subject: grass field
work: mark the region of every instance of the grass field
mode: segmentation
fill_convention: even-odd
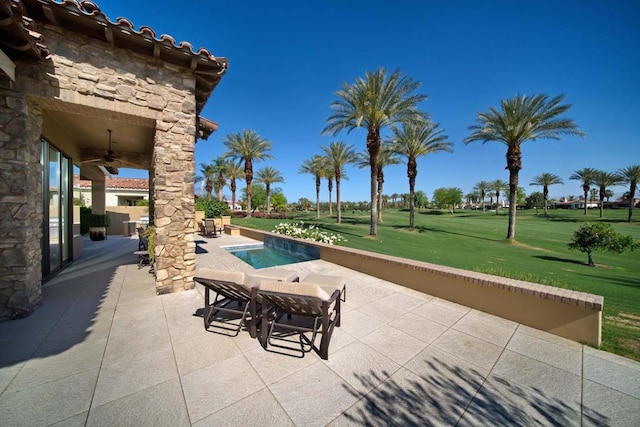
[[[294,219],[316,224],[326,230],[340,234],[347,239],[344,246],[470,270],[587,292],[604,296],[603,329],[602,349],[640,361],[640,251],[617,254],[594,252],[595,268],[586,266],[587,254],[567,249],[567,244],[576,228],[584,221],[598,221],[598,210],[590,210],[587,216],[576,210],[551,210],[546,218],[541,211],[518,211],[515,243],[509,243],[505,240],[507,225],[507,213],[461,211],[454,213],[426,210],[416,212],[416,227],[410,231],[408,227],[408,210],[384,210],[383,223],[378,226],[377,240],[369,239],[369,212],[343,212],[343,224],[336,224],[335,217],[328,217],[325,212],[319,221],[315,219],[315,212],[293,214]],[[640,209],[634,214],[639,217],[632,223],[626,223],[627,210],[605,210],[605,221],[611,222],[615,230],[640,240]],[[271,231],[276,224],[285,221],[257,218],[233,219],[235,224]]]

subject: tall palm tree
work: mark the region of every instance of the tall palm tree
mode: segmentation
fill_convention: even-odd
[[[626,183],[630,185],[629,192],[629,199],[628,222],[631,222],[634,206],[635,196],[637,189],[637,185],[640,180],[640,165],[634,165],[624,168],[620,169],[616,172],[621,183]]]
[[[477,124],[468,127],[473,133],[463,141],[467,144],[476,141],[497,141],[503,143],[507,146],[506,160],[506,167],[509,171],[509,215],[507,239],[515,240],[515,232],[516,212],[519,172],[522,168],[522,157],[521,146],[523,142],[541,139],[560,139],[560,135],[584,136],[572,119],[559,117],[571,108],[570,104],[562,104],[563,94],[549,100],[546,95],[522,96],[517,95],[513,98],[501,101],[501,112],[491,107],[488,112],[478,113]]]
[[[621,183],[620,178],[617,174],[600,170],[597,170],[594,176],[594,184],[598,187],[599,193],[599,217],[603,219],[604,213],[604,201],[606,197],[607,187],[617,185]]]
[[[544,215],[547,215],[548,207],[548,186],[553,185],[563,184],[563,180],[557,175],[552,173],[546,173],[546,172],[534,177],[529,185],[543,186],[544,211]]]
[[[592,168],[583,168],[574,172],[568,179],[574,180],[578,180],[582,181],[582,186],[584,201],[584,215],[587,215],[588,195],[590,188],[593,183],[594,177],[596,170]]]
[[[489,188],[495,192],[496,202],[496,215],[498,215],[499,209],[499,197],[501,193],[502,192],[506,189],[510,187],[509,186],[505,181],[498,179],[493,181],[492,181]]]
[[[384,168],[389,165],[400,164],[400,158],[391,150],[389,144],[383,143],[379,152],[378,167],[378,172],[376,180],[377,184],[377,199],[378,203],[377,212],[377,223],[383,223],[382,214],[382,196],[384,181]],[[362,169],[370,166],[369,153],[366,149],[358,155],[358,159],[356,162],[357,167]]]
[[[256,172],[256,180],[261,183],[265,184],[267,207],[267,216],[270,211],[270,196],[271,184],[278,183],[284,183],[284,179],[281,172],[270,166],[266,166]]]
[[[217,157],[212,164],[214,171],[214,176],[213,187],[217,194],[218,200],[222,202],[223,196],[223,190],[226,183],[226,174],[227,162],[224,157]]]
[[[472,188],[479,193],[481,201],[482,207],[482,211],[485,212],[485,197],[486,193],[490,186],[490,182],[482,180],[475,184],[476,185]]]
[[[331,104],[333,111],[332,115],[327,119],[327,125],[322,132],[336,135],[345,128],[348,133],[357,128],[362,127],[367,128],[367,149],[369,154],[371,174],[370,181],[371,210],[370,223],[370,236],[377,236],[377,185],[379,152],[381,145],[381,130],[396,123],[413,121],[426,115],[418,110],[418,104],[427,98],[427,95],[412,94],[420,86],[419,82],[404,76],[398,69],[389,75],[384,68],[379,68],[373,72],[366,72],[364,78],[357,78],[351,86],[343,82],[342,88],[335,93],[338,99]]]
[[[232,210],[235,210],[236,202],[236,194],[237,188],[236,179],[244,179],[244,170],[240,162],[232,161],[228,161],[226,169],[227,178],[229,179],[229,187],[231,191],[232,201]]]
[[[410,212],[409,219],[409,228],[414,229],[415,213],[415,182],[418,171],[417,158],[431,153],[442,152],[452,152],[452,143],[448,141],[448,137],[442,134],[445,129],[438,129],[439,124],[435,124],[427,120],[421,123],[403,123],[401,129],[394,125],[392,128],[393,138],[392,151],[407,158],[407,176],[409,180],[409,208]]]
[[[322,161],[323,175],[327,180],[328,196],[328,215],[332,217],[332,197],[333,185],[334,177],[335,173],[328,160],[326,156],[321,156]]]
[[[197,179],[197,181],[204,180],[205,184],[204,188],[207,195],[207,198],[211,199],[212,197],[213,186],[213,182],[215,174],[215,169],[213,165],[205,163],[200,164],[201,179]]]
[[[244,169],[246,186],[247,202],[247,217],[251,217],[251,202],[253,174],[253,162],[273,158],[273,156],[267,153],[271,148],[271,142],[261,137],[253,130],[243,130],[243,133],[238,133],[230,134],[224,137],[223,142],[227,149],[223,157],[235,160],[244,161]]]
[[[333,141],[327,146],[323,146],[320,148],[324,151],[328,163],[328,167],[332,168],[336,184],[336,199],[337,223],[341,223],[341,208],[340,189],[341,179],[343,175],[345,166],[355,162],[358,157],[351,144],[348,144],[342,141]]]
[[[313,175],[315,180],[316,198],[316,218],[319,219],[320,217],[320,195],[321,179],[324,175],[323,157],[319,155],[314,155],[313,157],[304,161],[299,169],[298,173],[307,173]]]

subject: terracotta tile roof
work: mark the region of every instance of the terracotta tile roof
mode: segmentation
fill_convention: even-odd
[[[34,45],[33,36],[40,36],[31,29],[33,21],[52,25],[109,43],[115,46],[146,55],[192,70],[196,78],[196,112],[200,113],[211,94],[228,68],[227,58],[215,57],[208,49],[200,47],[196,52],[192,45],[185,41],[178,43],[171,36],[164,34],[158,37],[153,29],[147,26],[142,26],[137,31],[132,22],[125,18],[119,18],[114,22],[102,12],[96,2],[73,0],[0,0],[0,18],[4,17],[6,9],[11,6],[13,22],[19,26],[6,27],[0,22],[0,46],[6,47],[7,34],[11,34],[8,28],[20,33],[24,44],[27,40]],[[41,55],[48,54],[45,46],[41,44]],[[24,35],[30,35],[31,39]]]
[[[14,0],[0,0],[0,46],[5,54],[9,55],[10,57],[28,62],[36,62],[42,59],[47,59],[51,56],[48,49],[43,43],[43,39],[41,35],[35,31],[33,20],[26,15],[24,6],[20,1]]]
[[[144,178],[113,178],[105,177],[105,186],[107,190],[149,190],[149,180]],[[91,180],[81,180],[78,175],[74,175],[74,187],[79,188],[91,188]]]

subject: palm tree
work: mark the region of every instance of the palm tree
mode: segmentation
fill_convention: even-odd
[[[590,188],[593,183],[594,177],[596,170],[592,168],[583,168],[574,172],[568,179],[574,180],[578,180],[582,181],[582,185],[584,200],[584,215],[587,215],[588,195]]]
[[[213,183],[215,172],[215,167],[211,164],[201,163],[200,165],[201,177],[197,178],[196,181],[204,180],[205,184],[205,191],[207,195],[207,198],[212,199]]]
[[[335,173],[328,160],[326,156],[321,156],[322,162],[323,176],[327,179],[328,197],[328,215],[332,217],[332,200],[333,182],[335,175]]]
[[[229,161],[227,162],[226,171],[227,177],[229,180],[229,187],[231,191],[232,199],[232,210],[235,210],[236,202],[236,192],[237,188],[236,181],[238,179],[243,179],[245,175],[241,162]]]
[[[323,157],[319,155],[314,155],[313,157],[304,161],[299,170],[298,173],[307,173],[313,175],[315,180],[316,196],[316,218],[319,219],[320,217],[320,195],[321,179],[324,175]]]
[[[448,136],[441,134],[445,129],[438,129],[439,124],[435,124],[427,120],[421,123],[404,123],[401,128],[394,126],[392,127],[393,139],[392,151],[407,158],[407,176],[409,180],[409,208],[410,212],[409,219],[409,228],[414,229],[415,211],[415,182],[418,171],[417,158],[431,153],[442,152],[452,152],[452,143],[447,140]]]
[[[534,177],[529,185],[543,186],[544,211],[544,215],[547,215],[548,207],[547,200],[548,202],[548,187],[551,185],[563,184],[563,180],[559,176],[552,173],[543,173],[535,177]]]
[[[482,211],[485,212],[485,198],[486,192],[489,188],[490,187],[490,183],[486,181],[483,180],[477,183],[476,183],[473,189],[479,193],[482,205]]]
[[[214,169],[214,174],[215,178],[213,184],[214,190],[216,191],[219,202],[223,200],[223,189],[226,184],[226,174],[227,162],[224,157],[219,157],[214,160],[212,165]]]
[[[477,124],[468,127],[473,133],[463,141],[467,144],[475,141],[496,141],[504,143],[507,147],[506,159],[509,172],[509,217],[507,239],[515,240],[515,232],[516,212],[519,172],[522,168],[522,159],[521,146],[523,142],[541,139],[560,139],[560,135],[584,136],[583,132],[579,131],[573,120],[559,117],[572,107],[568,104],[562,105],[563,95],[558,96],[548,101],[547,95],[523,96],[516,95],[513,99],[501,100],[501,112],[491,107],[488,112],[478,113]]]
[[[495,192],[496,202],[496,215],[498,215],[499,209],[499,199],[500,193],[504,191],[505,189],[509,188],[507,183],[505,181],[498,179],[499,180],[492,181],[490,184],[489,188]]]
[[[631,222],[634,206],[635,196],[637,188],[637,185],[640,180],[640,165],[633,165],[628,167],[617,170],[617,174],[621,183],[626,183],[630,185],[629,194],[629,203],[628,218],[628,222]]]
[[[244,169],[246,186],[247,202],[247,217],[251,217],[251,199],[252,191],[251,187],[253,179],[253,162],[272,158],[274,157],[266,152],[271,149],[271,142],[261,137],[253,130],[245,130],[241,133],[230,134],[224,137],[223,142],[227,149],[224,157],[234,160],[244,161]]]
[[[334,113],[327,119],[327,125],[322,132],[336,135],[346,128],[348,133],[357,128],[362,127],[367,128],[367,135],[366,144],[369,155],[371,172],[370,183],[371,208],[370,227],[370,236],[377,236],[377,185],[379,152],[381,145],[381,130],[396,123],[412,121],[422,118],[426,115],[418,110],[418,104],[428,97],[424,95],[412,94],[419,87],[419,83],[410,78],[406,77],[398,70],[389,75],[384,68],[380,68],[373,72],[366,72],[364,78],[357,78],[351,86],[343,82],[342,88],[335,93],[338,99],[331,104]]]
[[[389,144],[383,143],[379,152],[378,167],[378,172],[376,180],[377,184],[377,197],[378,201],[377,216],[377,223],[383,223],[382,214],[382,196],[384,180],[384,168],[389,165],[400,164],[400,159],[396,154],[390,150]],[[356,163],[357,167],[362,168],[370,167],[369,152],[366,150],[359,154],[358,159]]]
[[[393,207],[396,208],[397,206],[397,199],[399,198],[399,194],[398,193],[394,193],[390,195],[393,205]]]
[[[267,206],[267,216],[270,211],[270,196],[271,184],[276,183],[284,183],[284,179],[282,175],[279,171],[274,168],[269,166],[265,166],[265,167],[257,171],[256,176],[256,180],[264,184],[265,185]]]
[[[328,146],[322,146],[321,148],[324,152],[326,156],[328,167],[332,169],[336,184],[336,196],[337,218],[337,223],[341,223],[341,212],[340,189],[341,179],[343,175],[345,166],[356,161],[358,157],[353,148],[353,146],[342,141],[333,141],[335,142],[330,142]]]
[[[620,178],[617,174],[599,170],[597,170],[594,176],[594,184],[598,187],[599,193],[599,217],[603,219],[604,213],[604,201],[606,197],[607,187],[617,185],[620,183]]]

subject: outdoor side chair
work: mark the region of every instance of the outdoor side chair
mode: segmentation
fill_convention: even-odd
[[[253,298],[262,300],[261,327],[261,344],[266,349],[270,346],[290,350],[297,350],[288,345],[276,343],[290,343],[291,332],[298,335],[302,356],[313,349],[322,359],[327,360],[330,340],[335,326],[339,323],[340,315],[337,302],[340,298],[341,292],[337,289],[330,295],[318,285],[313,283],[267,281],[263,279],[258,286],[252,289]],[[300,324],[296,322],[299,317],[310,321],[311,325]],[[318,332],[321,336],[319,349],[315,344]],[[311,338],[307,337],[305,333],[311,333]],[[289,319],[285,314],[294,317]]]
[[[244,272],[209,269],[204,268],[197,271],[194,280],[205,287],[204,327],[207,331],[211,327],[232,333],[217,332],[227,335],[237,336],[242,328],[249,322],[249,331],[256,330],[250,324],[255,321],[255,312],[251,310],[251,301],[252,297],[251,288],[253,282]],[[211,298],[211,292],[215,293],[215,298]]]
[[[313,283],[318,285],[330,295],[337,290],[340,292],[340,296],[336,301],[336,309],[338,314],[336,326],[340,327],[341,302],[346,302],[346,280],[343,276],[319,274],[317,273],[310,273],[300,281],[304,283]]]
[[[206,237],[219,237],[220,235],[217,230],[217,228],[215,224],[215,221],[211,218],[207,218],[203,221],[205,221],[205,227]]]

